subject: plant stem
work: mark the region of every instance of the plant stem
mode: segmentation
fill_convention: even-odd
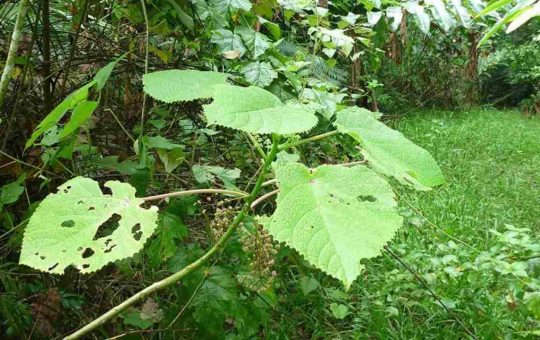
[[[152,196],[144,197],[143,200],[148,201],[180,196],[200,194],[209,193],[232,195],[243,197],[249,196],[249,193],[241,191],[228,190],[224,189],[193,189],[195,190],[190,190],[174,192],[163,194]]]
[[[294,147],[308,143],[338,134],[339,132],[338,130],[334,130],[329,132],[328,132],[310,137],[297,141],[285,144],[279,146],[279,151],[285,150]]]
[[[248,132],[246,132],[246,135],[255,147],[257,151],[263,159],[266,158],[266,154],[260,145],[252,134]]]
[[[145,55],[144,74],[148,74],[149,56],[149,35],[150,37],[149,28],[149,23],[146,6],[145,4],[145,0],[140,1],[143,13],[145,24],[146,33],[145,50]],[[143,90],[143,98],[141,114],[140,129],[140,133],[139,133],[142,143],[142,139],[144,132],[145,113],[146,109],[146,99],[147,97],[145,92]]]
[[[11,77],[14,69],[15,61],[21,37],[22,29],[24,24],[24,20],[27,11],[29,7],[29,0],[22,0],[20,4],[14,28],[12,35],[9,49],[4,69],[0,79],[0,110],[1,110]]]
[[[251,204],[255,199],[261,189],[264,178],[274,158],[278,151],[278,146],[279,140],[277,136],[273,136],[273,144],[271,150],[265,159],[262,168],[255,185],[250,194],[246,199],[242,208],[222,237],[215,243],[213,247],[197,260],[175,273],[164,279],[153,284],[132,296],[128,299],[99,317],[74,333],[65,337],[64,339],[77,339],[87,334],[111,320],[129,307],[142,300],[149,295],[172,285],[178,281],[204,265],[209,259],[221,250],[243,220],[248,214]]]
[[[279,189],[276,189],[261,196],[254,201],[253,202],[250,207],[252,210],[258,205],[265,200],[279,192]]]

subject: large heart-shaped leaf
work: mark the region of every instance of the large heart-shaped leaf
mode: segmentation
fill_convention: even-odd
[[[410,185],[419,190],[427,190],[431,187],[445,183],[445,179],[438,165],[429,152],[410,141],[399,132],[388,127],[376,119],[368,110],[351,107],[338,112],[335,125],[340,132],[348,134],[362,145],[362,155],[370,162],[374,169],[389,176],[393,176],[402,183]]]
[[[304,132],[314,127],[318,123],[314,111],[305,106],[298,104],[285,105],[273,94],[261,88],[253,86],[249,87],[241,87],[229,85],[216,85],[214,89],[214,100],[211,104],[202,106],[209,124],[215,124],[252,133],[265,134],[271,133],[284,134],[290,134]]]
[[[273,215],[266,221],[265,226],[276,241],[284,242],[305,257],[308,262],[332,276],[341,280],[348,288],[359,274],[362,267],[359,260],[378,256],[384,245],[389,242],[402,223],[402,219],[396,211],[396,204],[391,187],[375,172],[364,166],[347,167],[324,165],[312,170],[299,163],[289,163],[277,168],[276,175],[280,191],[277,198],[277,208]]]
[[[151,96],[156,99],[167,103],[171,103],[181,101],[188,101],[205,98],[211,98],[213,94],[213,85],[221,84],[225,84],[229,74],[210,71],[184,70],[166,70],[145,74],[143,77],[144,91]]]
[[[99,186],[94,180],[82,177],[75,177],[59,187],[58,193],[48,195],[40,204],[31,218],[24,234],[20,263],[49,273],[63,273],[66,267],[73,265],[83,273],[94,272],[111,262],[130,257],[139,251],[154,231],[158,215],[156,206],[146,210],[139,206],[145,201],[135,197],[135,189],[128,184],[110,180],[104,185],[112,190],[112,195],[104,195]]]

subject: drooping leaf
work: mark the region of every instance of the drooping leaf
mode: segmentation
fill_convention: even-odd
[[[402,223],[402,219],[397,212],[393,192],[389,184],[372,170],[364,166],[347,167],[323,165],[311,170],[299,163],[289,163],[275,170],[280,191],[276,199],[277,207],[273,215],[267,219],[265,226],[276,241],[283,242],[295,249],[311,264],[341,281],[349,288],[359,274],[362,267],[359,260],[378,256],[383,246],[389,242]]]
[[[157,207],[146,209],[140,207],[144,200],[135,197],[135,189],[128,184],[110,180],[104,185],[112,190],[112,195],[103,194],[97,182],[87,178],[77,177],[61,185],[57,193],[48,195],[40,204],[31,218],[24,234],[20,263],[42,271],[61,274],[68,266],[73,265],[83,273],[94,272],[111,262],[130,257],[139,251],[155,229],[157,218]]]
[[[404,5],[404,6],[407,10],[407,11],[415,16],[415,19],[417,24],[422,31],[423,33],[428,34],[429,32],[431,19],[430,19],[429,15],[426,14],[424,7],[415,2],[409,2]]]
[[[334,124],[340,132],[348,134],[362,146],[362,154],[370,163],[374,169],[386,175],[394,177],[402,183],[411,185],[417,189],[422,190],[445,183],[444,177],[434,158],[425,150],[404,137],[401,133],[390,128],[376,119],[370,114],[364,113],[357,110],[348,108],[337,113],[337,119]]]
[[[72,113],[69,121],[59,133],[58,139],[62,139],[70,135],[88,121],[97,107],[99,102],[95,101],[83,100],[76,105]]]
[[[235,185],[235,180],[239,178],[241,174],[241,170],[237,169],[228,169],[221,167],[217,166],[201,165],[193,165],[192,169],[195,179],[199,183],[206,183],[213,180],[217,177],[222,180],[225,186],[233,188]]]
[[[174,148],[169,151],[165,149],[158,149],[157,152],[160,159],[164,166],[166,173],[170,173],[180,165],[185,159],[185,154],[183,148],[177,147],[179,148]]]
[[[48,130],[54,126],[68,111],[76,107],[79,102],[86,100],[90,89],[96,82],[90,82],[72,93],[67,97],[48,114],[40,123],[32,134],[30,138],[26,143],[25,147],[27,148],[34,144],[34,142]]]
[[[462,24],[465,28],[470,28],[472,19],[467,10],[463,5],[461,0],[452,0],[452,5],[453,5],[458,16],[459,17]]]
[[[537,2],[531,6],[526,7],[522,9],[518,15],[514,18],[507,28],[506,33],[510,33],[512,32],[533,18],[533,17],[540,16],[540,2]]]
[[[241,69],[241,73],[243,74],[247,81],[256,86],[262,87],[266,87],[272,83],[273,79],[277,78],[277,72],[274,71],[270,63],[257,61],[248,64]]]
[[[253,86],[246,88],[228,85],[216,85],[215,89],[214,100],[211,104],[203,106],[208,123],[259,134],[277,133],[282,134],[288,134],[304,132],[314,127],[317,123],[317,118],[313,111],[300,104],[291,104],[285,105],[273,94],[261,88]]]
[[[137,162],[129,160],[125,160],[121,162],[118,160],[119,156],[109,156],[98,159],[92,160],[92,164],[104,169],[109,170],[114,170],[118,172],[123,174],[130,175],[134,174],[137,168],[138,164]]]
[[[64,116],[69,110],[78,110],[74,112],[66,125],[66,133],[61,132],[56,138],[56,142],[66,137],[87,121],[97,106],[97,102],[87,100],[91,89],[99,91],[104,87],[114,68],[122,58],[122,56],[116,60],[108,64],[97,72],[93,80],[73,92],[68,96],[59,104],[42,120],[26,143],[25,148],[32,146],[38,138],[55,126]]]
[[[433,15],[440,23],[443,29],[447,32],[453,25],[454,21],[446,9],[444,2],[441,0],[425,0],[425,4],[431,4],[433,7],[430,8]]]
[[[210,71],[184,70],[169,70],[165,71],[161,71],[145,74],[143,77],[144,91],[151,96],[156,99],[163,102],[170,103],[181,101],[188,101],[205,98],[211,98],[213,94],[213,85],[221,84],[225,84],[229,74]]]
[[[145,136],[143,137],[143,141],[147,148],[152,149],[159,149],[172,150],[176,148],[183,148],[183,146],[172,142],[168,139],[162,136],[157,135],[159,136]]]

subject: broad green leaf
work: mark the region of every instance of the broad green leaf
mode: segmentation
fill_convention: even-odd
[[[203,106],[208,124],[214,124],[253,133],[262,134],[276,133],[281,134],[290,134],[308,131],[317,124],[317,118],[312,110],[300,104],[292,104],[284,105],[276,96],[261,88],[253,86],[246,88],[228,85],[216,85],[215,89],[214,100],[211,104]]]
[[[462,24],[465,28],[470,28],[471,26],[471,17],[469,13],[462,3],[462,0],[451,0],[453,6]]]
[[[443,29],[447,31],[452,27],[454,23],[454,19],[450,15],[446,9],[445,3],[441,0],[425,0],[425,4],[431,4],[433,7],[430,8],[433,15],[440,23]]]
[[[237,169],[228,169],[221,167],[217,166],[199,165],[193,165],[192,169],[195,179],[199,183],[207,183],[213,180],[217,177],[222,180],[226,187],[235,187],[235,180],[239,178],[241,174],[241,170]]]
[[[171,173],[175,169],[185,160],[185,156],[183,148],[177,147],[179,148],[174,148],[169,151],[165,149],[158,149],[157,152],[160,159],[164,166],[166,172]]]
[[[19,199],[20,195],[24,192],[24,188],[23,184],[26,178],[26,174],[23,173],[17,180],[11,183],[6,184],[0,187],[0,213],[3,209],[3,206],[9,204],[15,203]]]
[[[512,32],[527,22],[534,17],[540,16],[540,1],[530,6],[526,7],[522,9],[519,13],[512,21],[507,28],[506,32],[507,34]]]
[[[115,181],[106,182],[104,187],[111,188],[112,195],[103,194],[98,183],[91,179],[77,176],[60,186],[57,193],[48,195],[40,204],[32,216],[24,234],[20,259],[20,263],[42,271],[53,273],[62,274],[67,267],[72,265],[83,273],[93,272],[112,262],[130,257],[139,251],[156,228],[157,214],[157,206],[146,209],[139,206],[145,201],[135,197],[135,189],[128,184]]]
[[[192,17],[188,14],[177,4],[175,0],[167,0],[172,7],[176,10],[179,20],[181,21],[183,25],[187,27],[188,29],[193,30],[194,26],[194,21]]]
[[[429,32],[431,19],[430,19],[429,15],[427,15],[424,9],[424,7],[415,2],[409,2],[405,4],[404,5],[405,9],[410,13],[414,15],[416,23],[422,31],[423,33],[428,34]]]
[[[479,17],[489,13],[493,11],[495,11],[511,3],[512,3],[513,0],[498,0],[492,2],[480,12],[475,17]]]
[[[88,121],[97,107],[99,102],[93,101],[84,100],[79,102],[75,108],[74,108],[69,121],[59,133],[58,138],[60,140],[70,135]]]
[[[218,0],[217,2],[218,6],[224,7],[225,8],[229,11],[235,11],[240,9],[245,11],[249,11],[250,10],[252,6],[250,1],[248,0]]]
[[[248,27],[242,26],[235,29],[235,34],[237,34],[241,37],[245,44],[252,53],[254,58],[258,58],[261,55],[269,48],[270,44],[268,39],[265,35],[258,32]]]
[[[223,29],[219,29],[214,31],[211,38],[211,42],[218,45],[221,53],[227,52],[234,51],[238,52],[240,57],[246,52],[246,49],[239,34],[236,34],[229,30]]]
[[[388,127],[374,118],[371,114],[363,113],[353,108],[347,108],[337,113],[337,119],[334,124],[341,133],[348,134],[362,146],[362,154],[370,163],[374,169],[386,175],[394,177],[402,183],[410,185],[419,190],[427,190],[431,187],[445,183],[444,177],[434,158],[424,149],[418,146],[406,138],[399,132]]]
[[[143,136],[143,141],[147,148],[152,149],[159,149],[172,150],[178,148],[183,148],[183,146],[172,142],[168,139],[162,136]]]
[[[97,92],[102,90],[111,74],[118,62],[124,58],[124,56],[122,56],[116,60],[111,62],[97,72],[94,78],[95,83]]]
[[[123,174],[130,175],[134,174],[137,168],[138,164],[137,162],[129,160],[125,160],[121,162],[118,161],[119,156],[108,156],[100,159],[96,159],[91,161],[94,165],[107,170],[114,170],[118,172]]]
[[[276,40],[280,39],[282,35],[280,26],[277,24],[273,22],[269,21],[264,18],[260,16],[259,15],[258,19],[261,24],[268,29],[272,37]]]
[[[277,72],[274,71],[270,63],[257,61],[250,63],[243,67],[240,71],[243,74],[247,81],[253,85],[261,87],[265,87],[271,84],[274,79],[277,78]]]
[[[324,165],[312,170],[299,163],[289,163],[275,170],[280,191],[276,199],[277,207],[273,215],[266,220],[265,226],[276,241],[283,242],[295,249],[311,264],[341,281],[348,288],[359,274],[362,268],[359,260],[378,256],[383,246],[390,241],[402,223],[402,218],[397,212],[393,192],[388,183],[372,170],[364,166],[349,167]]]
[[[166,71],[161,71],[145,74],[143,77],[144,91],[152,97],[160,101],[171,103],[181,101],[188,101],[205,98],[211,98],[213,95],[213,85],[222,84],[226,84],[228,74],[210,71],[184,70],[168,70]]]
[[[163,212],[160,216],[157,229],[155,233],[155,237],[150,241],[145,251],[148,257],[149,264],[155,268],[166,261],[174,255],[175,255],[179,247],[179,241],[183,239],[188,233],[187,227],[182,220],[181,217],[167,209],[167,211]]]
[[[202,324],[218,328],[222,326],[227,316],[232,315],[232,307],[236,304],[237,296],[237,290],[236,285],[229,272],[224,268],[217,266],[213,266],[208,271],[200,287],[196,292],[193,299],[193,306],[195,310],[193,314],[196,320]]]
[[[330,309],[331,311],[333,316],[337,319],[344,319],[349,313],[347,306],[342,304],[333,303],[330,305]]]

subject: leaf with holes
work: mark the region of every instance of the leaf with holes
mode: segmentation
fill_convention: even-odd
[[[375,170],[389,176],[393,176],[402,183],[410,185],[419,190],[427,190],[431,187],[446,183],[444,177],[436,162],[429,152],[407,139],[399,132],[388,127],[370,114],[351,108],[338,112],[335,125],[340,132],[348,134],[362,146],[362,154],[370,163]]]
[[[311,264],[343,282],[348,289],[360,272],[362,267],[359,260],[378,256],[383,246],[390,241],[402,223],[402,218],[396,211],[396,203],[393,192],[388,183],[372,170],[364,166],[351,167],[324,165],[312,170],[299,163],[288,163],[276,169],[276,176],[280,191],[276,200],[277,208],[273,215],[265,220],[265,226],[274,239],[296,249]]]
[[[283,104],[278,97],[261,88],[253,86],[247,88],[228,85],[215,85],[214,101],[210,104],[203,106],[208,123],[253,133],[262,134],[276,133],[281,134],[290,134],[308,131],[317,124],[317,118],[313,110],[299,104]]]
[[[103,194],[97,181],[82,177],[76,177],[60,186],[57,193],[48,195],[40,204],[31,218],[24,234],[20,263],[42,271],[53,273],[62,274],[67,266],[73,265],[83,273],[94,272],[111,262],[130,257],[139,251],[155,230],[158,215],[156,207],[145,209],[140,206],[144,201],[135,197],[135,189],[128,184],[110,180],[104,186],[112,190],[112,195]]]
[[[171,103],[181,101],[188,101],[205,98],[210,98],[214,95],[212,85],[225,84],[229,74],[210,71],[184,70],[168,70],[166,71],[161,71],[145,74],[143,78],[144,91],[152,97],[162,102]]]

